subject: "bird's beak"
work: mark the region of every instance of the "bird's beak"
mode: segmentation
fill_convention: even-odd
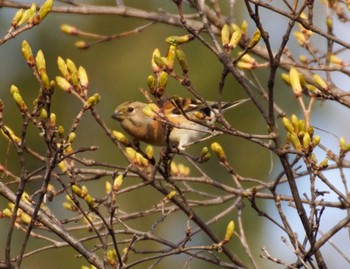
[[[114,112],[111,116],[112,118],[117,120],[120,121],[123,119],[123,113],[120,111],[117,110],[115,111]]]

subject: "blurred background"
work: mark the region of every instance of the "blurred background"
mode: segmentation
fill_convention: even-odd
[[[125,32],[146,24],[144,20],[115,16],[64,14],[51,13],[41,24],[11,40],[0,47],[0,97],[5,105],[3,120],[18,134],[21,129],[21,117],[9,91],[12,84],[18,87],[27,103],[31,104],[38,92],[38,85],[21,54],[21,42],[27,40],[35,54],[40,48],[44,53],[50,79],[60,75],[56,64],[58,56],[71,59],[77,66],[82,65],[88,72],[90,84],[90,95],[98,91],[102,98],[97,110],[109,128],[121,131],[120,127],[110,116],[117,105],[128,100],[144,100],[139,88],[147,88],[146,77],[152,73],[150,62],[152,53],[156,47],[165,55],[168,47],[164,41],[167,36],[187,34],[183,28],[160,24],[155,24],[138,34],[107,42],[101,43],[86,50],[79,50],[73,44],[82,38],[69,36],[60,31],[60,24],[71,24],[83,31],[107,35]],[[219,138],[235,171],[241,175],[267,181],[274,178],[281,170],[279,165],[269,153],[256,145],[242,139],[223,136]],[[199,41],[195,40],[182,46],[188,60],[190,78],[196,90],[207,100],[216,100],[222,68],[214,56]],[[256,214],[246,201],[245,222],[248,239],[251,243],[256,258],[264,245],[272,255],[290,261],[295,261],[290,251],[281,241],[282,232]],[[78,144],[74,147],[95,145],[99,146],[99,150],[85,155],[105,163],[127,164],[118,151],[108,139],[99,139],[104,136],[103,130],[96,125],[91,126],[92,117],[87,112],[77,132]],[[68,248],[63,248],[43,252],[26,259],[23,264],[24,268],[78,268],[86,262],[82,259],[73,259],[75,252]],[[237,129],[253,133],[266,133],[266,127],[261,117],[252,104],[247,103],[226,113],[227,118]],[[332,113],[348,115],[348,111],[340,107],[335,108],[328,102],[317,104],[313,116],[313,123],[320,128],[331,129],[338,135],[343,135],[348,138],[349,128],[332,117]],[[71,96],[57,89],[53,99],[53,111],[57,116],[57,122],[68,130],[72,124],[72,119],[80,110],[81,104]],[[118,204],[124,210],[136,211],[144,205],[152,205],[156,201],[161,199],[161,195],[147,188],[139,192],[131,201],[129,197],[120,197]],[[153,11],[177,12],[172,1],[157,0],[125,1],[127,6]],[[295,100],[287,87],[278,80],[276,99],[287,114],[295,113],[301,116]],[[270,13],[261,12],[262,20],[266,22],[265,26],[277,48],[281,39],[281,35],[288,22],[279,17],[269,20]],[[9,146],[4,138],[0,136],[0,163],[13,172],[18,168],[18,159],[13,148]],[[223,96],[225,101],[232,101],[247,97],[237,82],[230,78],[226,82]],[[202,167],[210,176],[223,182],[230,182],[231,178],[214,158]],[[186,220],[183,215],[177,214],[161,226],[166,227],[173,227],[171,236],[175,238],[183,236]],[[5,36],[16,10],[3,7],[0,11],[0,35]],[[243,19],[247,19],[250,33],[256,31],[253,22],[248,18],[242,2],[238,1],[235,12],[235,21],[239,24]],[[168,95],[190,96],[188,92],[174,81],[170,81],[167,89]],[[35,129],[26,142],[44,153],[45,146],[37,136]],[[179,268],[187,258],[179,255],[168,259],[174,260],[174,267],[169,267],[169,263],[160,264],[158,268]],[[90,182],[87,186],[102,196],[104,188],[104,182]],[[190,147],[188,153],[199,154],[202,147],[210,145],[213,139]],[[330,134],[322,133],[322,137],[326,143],[337,146],[337,140]],[[0,234],[6,235],[8,220],[3,218],[0,222]],[[80,1],[84,3],[102,5],[113,5],[115,1]],[[273,202],[261,203],[260,206],[275,215]],[[267,70],[261,70],[256,73],[265,87]],[[191,264],[191,268],[216,268],[200,262]],[[27,167],[29,171],[36,169],[39,164],[28,159]],[[42,244],[39,240],[31,240],[28,249],[34,249]],[[62,211],[62,201],[58,200],[56,204],[51,204],[52,208],[58,212]],[[226,221],[216,224],[218,231],[225,231]],[[22,243],[23,233],[15,231],[15,240]],[[272,268],[271,263],[261,259],[261,268]],[[224,12],[229,10],[227,1],[219,1]],[[239,256],[242,249],[233,241],[230,246],[237,251]],[[0,239],[0,259],[4,254],[4,241]],[[329,218],[329,227],[343,216],[337,215],[336,219]],[[294,51],[299,50],[295,42],[291,41],[290,49]],[[7,202],[0,196],[0,208],[6,207]],[[136,228],[153,224],[149,223],[134,223]],[[329,247],[329,252],[323,254],[327,257],[332,257],[334,251]],[[199,212],[209,218],[216,212]],[[208,243],[198,235],[198,243]],[[288,193],[288,188],[281,188],[281,193]],[[340,234],[334,240],[341,240],[345,237]],[[303,183],[302,187],[309,191],[309,185]],[[296,221],[295,227],[301,227],[300,222]],[[291,207],[290,214],[295,214],[295,210]],[[326,155],[320,151],[320,159]],[[339,260],[333,263],[339,268]],[[340,78],[337,86],[342,86]],[[166,235],[169,231],[159,231]],[[17,245],[11,253],[16,253]],[[44,1],[35,1],[38,5]],[[185,162],[180,158],[175,161]],[[273,263],[273,269],[278,267]],[[34,190],[40,185],[35,185]]]

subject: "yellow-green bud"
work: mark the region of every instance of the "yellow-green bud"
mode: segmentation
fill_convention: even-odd
[[[339,140],[339,144],[340,148],[342,151],[346,151],[346,142],[343,136],[341,136]]]
[[[124,145],[124,146],[129,147],[131,146],[131,143],[127,137],[122,133],[114,130],[115,131],[112,131],[113,136],[117,139],[117,141]]]
[[[173,45],[170,45],[167,53],[167,59],[168,63],[167,68],[169,68],[171,71],[173,68],[173,67],[176,55],[175,51],[176,51],[177,46]]]
[[[156,57],[160,57],[160,53],[159,49],[155,49],[153,52],[151,61],[151,65],[154,73],[158,73],[160,70],[160,68],[156,63],[154,59]]]
[[[222,29],[221,32],[221,38],[223,47],[227,47],[230,40],[230,30],[228,25],[226,24],[225,24]]]
[[[238,31],[234,31],[229,42],[229,46],[232,50],[233,49],[237,46],[241,39],[242,35],[242,33],[240,29],[236,30]]]
[[[67,58],[66,62],[68,70],[71,74],[76,73],[78,72],[77,68],[75,64],[72,60],[68,59]]]
[[[171,45],[178,45],[189,42],[190,41],[194,39],[194,36],[190,35],[184,35],[182,36],[170,36],[165,39],[166,42]]]
[[[329,90],[328,86],[321,76],[318,74],[314,74],[313,76],[315,83],[319,86],[324,90],[327,91]]]
[[[78,196],[82,198],[82,191],[81,187],[80,187],[77,185],[73,184],[71,187],[71,188],[73,192],[74,193]]]
[[[292,132],[293,133],[289,133],[289,138],[293,146],[297,151],[301,151],[302,150],[302,146],[298,137],[296,133]]]
[[[151,93],[154,93],[155,89],[155,77],[153,75],[149,75],[147,78],[147,83]]]
[[[291,68],[289,73],[289,77],[291,86],[293,93],[297,96],[295,97],[300,97],[302,93],[302,88],[300,80],[299,72],[294,68]]]
[[[70,134],[69,132],[68,138],[68,142],[71,143],[75,140],[76,136],[76,133],[75,132],[71,132]]]
[[[318,166],[321,168],[319,169],[323,169],[328,167],[328,163],[329,159],[327,158],[326,158],[320,162]]]
[[[231,239],[234,233],[235,225],[233,220],[231,220],[228,224],[226,229],[226,233],[224,239],[227,242]]]
[[[287,131],[291,133],[294,132],[294,128],[291,122],[287,117],[283,117],[282,120],[284,126]]]
[[[23,56],[29,65],[33,66],[34,64],[34,59],[31,47],[30,46],[26,40],[23,40],[22,43],[22,52]]]
[[[65,79],[69,79],[70,76],[68,70],[66,62],[59,56],[57,60],[58,67],[62,75]]]
[[[35,15],[36,11],[36,4],[34,3],[33,2],[30,8],[25,10],[22,15],[17,24],[17,26],[19,26],[23,24],[24,23],[29,22],[30,19]]]
[[[64,160],[60,162],[59,161],[58,166],[63,173],[67,172],[68,169],[67,164],[65,160]]]
[[[64,24],[63,23],[60,27],[60,30],[65,33],[68,34],[73,35],[77,35],[79,31],[78,31],[76,27],[70,25]]]
[[[218,157],[221,162],[225,162],[226,160],[227,159],[224,151],[220,144],[217,142],[215,142],[211,144],[211,149],[216,153]]]
[[[84,199],[90,207],[94,207],[94,198],[89,194],[87,194],[84,198]]]
[[[259,29],[256,29],[256,30],[248,46],[250,48],[252,48],[256,46],[260,40],[261,38],[261,33]]]
[[[94,106],[98,104],[101,98],[99,94],[97,93],[95,93],[95,94],[87,99],[83,107],[85,110],[89,109]]]
[[[312,140],[312,143],[314,147],[318,145],[319,144],[321,139],[320,136],[316,135],[315,135]]]
[[[12,211],[10,209],[6,208],[5,208],[2,212],[5,217],[11,218],[12,216]]]
[[[289,74],[285,73],[281,73],[281,77],[284,82],[288,85],[290,85],[290,81]]]
[[[88,78],[88,76],[86,71],[81,65],[78,69],[78,76],[80,85],[84,88],[88,88],[89,83]]]
[[[21,212],[21,216],[22,222],[28,225],[30,224],[31,220],[31,216],[24,212]]]
[[[90,46],[88,42],[81,40],[77,40],[79,41],[76,41],[74,45],[75,45],[76,48],[81,49],[88,49]]]
[[[119,175],[114,179],[112,188],[113,190],[113,191],[117,192],[120,188],[121,187],[123,182],[124,177],[121,173],[121,175]]]
[[[23,15],[23,10],[22,8],[18,10],[15,14],[15,15],[12,20],[11,25],[12,27],[16,28],[21,25],[18,24],[21,19]]]
[[[165,88],[167,84],[168,76],[168,74],[166,72],[162,71],[159,76],[158,87],[160,87]]]
[[[305,44],[307,40],[305,35],[302,32],[296,31],[294,32],[294,36],[300,46],[303,46],[301,47],[305,46]]]
[[[204,147],[202,150],[201,154],[200,159],[201,162],[205,162],[209,160],[211,157],[211,155],[207,147]]]
[[[169,192],[166,196],[166,199],[169,200],[171,200],[176,194],[177,196],[177,191],[173,191]]]
[[[167,67],[169,64],[167,58],[158,56],[156,55],[154,55],[153,58],[154,62],[157,66],[158,67],[158,71],[156,72],[158,72],[163,69]]]
[[[27,107],[21,95],[19,94],[21,93],[14,92],[12,96],[15,101],[17,105],[20,109],[20,110],[24,112],[27,111]]]
[[[38,12],[39,16],[40,16],[40,20],[43,20],[48,14],[51,10],[53,5],[53,0],[46,0],[42,6],[40,8]]]
[[[133,148],[129,147],[128,146],[125,150],[126,155],[129,160],[133,162],[137,161],[136,160],[136,152]]]
[[[112,189],[112,184],[108,181],[105,182],[105,188],[107,196],[109,193],[110,195],[110,193]]]
[[[147,145],[145,151],[146,154],[149,159],[152,159],[154,155],[154,149],[151,145]]]
[[[337,56],[333,54],[330,56],[330,62],[333,64],[341,66],[341,67],[344,66],[344,61]]]
[[[246,20],[243,20],[241,24],[241,27],[240,27],[243,34],[245,34],[247,29],[248,25]]]
[[[40,117],[43,119],[47,119],[48,115],[47,110],[44,108],[42,108],[40,112]]]
[[[178,60],[182,70],[185,75],[188,71],[188,67],[187,60],[185,54],[181,48],[179,47],[177,47],[175,53],[176,53],[176,57]]]
[[[308,152],[310,148],[311,138],[309,133],[307,132],[306,131],[303,137],[303,147],[306,152]]]
[[[20,93],[20,92],[17,86],[16,86],[12,84],[10,89],[10,93],[13,95],[15,93]]]
[[[117,264],[117,259],[116,250],[114,249],[112,250],[108,250],[106,255],[107,261],[111,266],[116,266]]]
[[[69,93],[73,90],[73,86],[64,78],[59,76],[56,76],[56,82],[58,87],[64,91]]]

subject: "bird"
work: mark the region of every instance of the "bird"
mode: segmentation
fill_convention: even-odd
[[[205,104],[199,100],[189,98],[174,97],[158,102],[158,106],[154,103],[146,103],[138,101],[128,101],[121,104],[113,111],[112,118],[118,121],[124,130],[137,141],[141,141],[151,145],[164,147],[168,145],[177,147],[180,151],[184,151],[186,147],[212,134],[212,128],[209,128],[215,123],[216,119],[214,111],[219,113],[219,106],[218,102],[207,102]],[[242,99],[234,102],[221,102],[221,111],[223,112],[229,109],[244,103],[251,99]]]

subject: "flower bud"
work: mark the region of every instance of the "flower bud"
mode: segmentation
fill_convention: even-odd
[[[184,35],[182,36],[170,36],[165,39],[166,42],[171,45],[178,45],[189,42],[190,41],[194,39],[194,36],[192,35]]]
[[[12,27],[16,28],[21,25],[18,24],[21,19],[23,15],[23,10],[22,8],[18,10],[15,14],[12,20],[11,25]]]
[[[36,11],[36,4],[34,3],[32,3],[31,7],[25,10],[22,15],[17,24],[17,26],[19,26],[23,24],[24,23],[30,22],[28,21],[35,15]]]
[[[296,97],[300,97],[302,93],[302,88],[300,80],[299,72],[294,68],[291,68],[289,73],[289,77],[291,85],[292,90]]]
[[[171,70],[173,69],[173,67],[176,55],[175,51],[176,51],[177,46],[173,45],[170,45],[167,53],[167,58],[166,56],[168,63],[167,68]]]
[[[227,159],[224,151],[220,144],[217,142],[215,142],[211,144],[211,149],[216,153],[218,157],[221,162],[225,162]]]
[[[222,29],[221,32],[221,38],[223,47],[226,48],[228,46],[230,39],[230,30],[228,25],[226,24],[225,24]]]
[[[88,78],[88,76],[86,71],[81,65],[78,69],[78,76],[80,85],[85,89],[88,88],[89,83]]]
[[[112,131],[113,136],[117,139],[117,141],[124,145],[124,146],[129,147],[131,146],[131,142],[129,140],[123,133],[116,131]]]
[[[147,78],[147,83],[151,93],[154,93],[155,89],[155,77],[153,75],[149,75]]]
[[[90,45],[88,42],[81,40],[79,40],[75,42],[74,45],[76,48],[81,49],[87,49],[91,46]]]
[[[120,188],[122,185],[124,177],[121,173],[120,175],[119,175],[114,179],[112,188],[113,190],[113,191],[117,192]]]
[[[318,74],[314,74],[313,77],[316,84],[321,87],[324,91],[328,91],[329,90],[328,86],[321,76]]]
[[[78,33],[79,32],[77,28],[73,26],[65,24],[63,24],[60,26],[60,30],[65,33],[71,35],[77,35]]]
[[[256,29],[256,30],[248,46],[250,48],[252,48],[256,46],[260,40],[261,38],[261,33],[259,29]]]
[[[21,93],[14,92],[12,96],[20,110],[23,112],[26,112],[28,110],[26,105],[21,95],[19,94]]]
[[[97,93],[95,93],[95,94],[87,99],[83,107],[85,110],[89,109],[94,106],[98,104],[101,98],[99,94]]]
[[[178,60],[182,70],[185,75],[188,71],[188,66],[186,57],[183,51],[180,47],[177,47],[175,53],[176,53],[176,57]]]
[[[62,75],[65,79],[69,79],[70,75],[69,76],[67,65],[65,61],[59,56],[57,60],[58,67]]]
[[[112,184],[108,181],[105,182],[105,188],[107,196],[109,193],[110,195],[110,193],[112,189]]]
[[[64,78],[60,76],[56,76],[56,82],[58,87],[64,91],[69,93],[73,90],[73,86]]]
[[[152,159],[154,155],[154,149],[151,145],[147,145],[145,151],[146,154],[149,159]]]
[[[53,0],[46,0],[42,6],[40,8],[38,12],[39,16],[40,16],[40,20],[43,20],[48,14],[51,10],[53,5]]]
[[[282,120],[284,126],[287,131],[291,133],[294,132],[294,128],[291,122],[287,117],[283,117]]]
[[[307,132],[306,132],[303,137],[303,147],[306,152],[308,152],[310,148],[311,138],[309,133]]]
[[[234,231],[235,225],[233,220],[231,220],[228,224],[226,229],[226,233],[224,239],[227,242],[231,239],[234,233]]]
[[[44,54],[42,51],[43,50],[39,50],[37,54],[36,55],[35,59],[36,69],[37,69],[39,74],[42,74],[46,72],[46,64]]]
[[[161,69],[160,68],[155,62],[154,58],[156,57],[160,57],[160,53],[159,49],[155,49],[153,52],[151,61],[151,65],[154,73],[158,73]]]
[[[30,46],[26,40],[23,40],[22,43],[22,52],[23,56],[27,62],[29,64],[27,65],[33,66],[34,64],[34,59],[31,47]]]
[[[242,35],[242,33],[240,29],[236,30],[238,31],[234,31],[231,37],[229,44],[230,49],[234,49],[237,46],[241,39]]]

